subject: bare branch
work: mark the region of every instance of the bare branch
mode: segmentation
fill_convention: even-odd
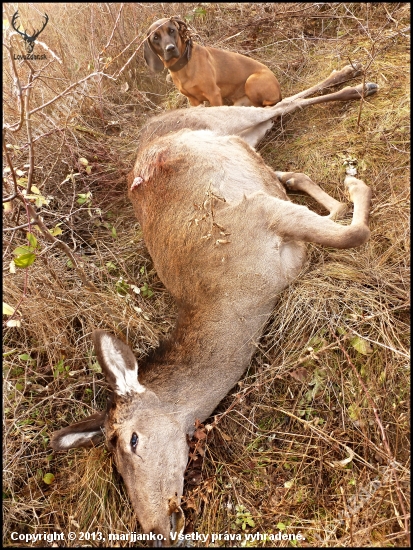
[[[120,20],[120,16],[121,16],[123,10],[124,4],[122,3],[119,10],[112,32],[109,38],[107,43],[101,51],[98,57],[100,58],[110,45],[114,35],[116,29]]]
[[[366,397],[369,402],[372,409],[381,434],[383,445],[387,452],[388,465],[392,472],[396,487],[396,491],[398,498],[404,517],[404,524],[406,537],[409,538],[409,530],[406,509],[403,500],[397,474],[395,467],[396,462],[388,442],[385,431],[378,412],[377,407],[359,373],[346,350],[334,333],[331,331],[332,334],[341,350],[344,354],[366,396]]]
[[[28,63],[30,70],[28,84],[26,88],[24,99],[24,106],[27,137],[29,156],[29,166],[27,186],[27,194],[31,194],[31,188],[33,179],[34,167],[34,149],[33,144],[31,122],[29,110],[29,104],[33,81],[34,71]]]
[[[78,81],[71,85],[67,88],[61,93],[53,98],[53,99],[34,109],[29,113],[30,116],[40,110],[41,110],[50,105],[59,99],[65,96],[65,95],[76,87],[85,82],[91,78],[97,76],[104,76],[112,80],[117,80],[112,76],[102,72],[98,71],[90,74],[84,78]]]
[[[3,149],[6,159],[7,163],[10,168],[13,181],[14,189],[13,193],[8,197],[4,198],[2,202],[4,203],[12,201],[17,196],[18,192],[17,182],[13,167],[6,145],[5,134],[5,130],[3,133]]]
[[[139,50],[142,46],[144,41],[142,41],[127,61],[123,66],[114,76],[116,78],[123,72],[133,59],[136,55]],[[134,43],[137,38],[136,36],[135,38],[121,53],[127,49],[130,48],[128,47]],[[122,54],[120,54],[116,57],[118,57]]]
[[[45,238],[50,242],[62,250],[69,258],[82,281],[87,288],[96,293],[98,290],[93,283],[89,281],[82,267],[80,262],[65,243],[61,241],[52,235],[47,227],[44,223],[40,215],[38,215],[32,205],[26,201],[25,197],[18,192],[17,197],[26,207],[29,217],[32,218],[39,228]]]
[[[8,50],[10,58],[11,70],[13,76],[13,80],[15,88],[18,101],[20,119],[19,122],[11,126],[7,125],[7,129],[11,130],[13,132],[20,130],[23,124],[24,118],[24,110],[22,94],[22,89],[20,81],[14,60],[13,52],[11,47],[4,43],[5,48]]]
[[[36,41],[36,45],[38,45],[42,47],[48,52],[49,52],[53,59],[52,58],[52,62],[54,60],[58,61],[61,65],[63,64],[62,60],[50,49],[48,45],[41,41],[37,40]]]
[[[21,225],[13,227],[7,228],[3,228],[2,230],[3,232],[14,231],[21,229],[29,228],[33,225],[37,225],[37,222],[33,221],[32,221]]]

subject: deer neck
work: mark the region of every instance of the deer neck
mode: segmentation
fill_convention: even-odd
[[[273,304],[250,311],[247,318],[238,313],[247,309],[239,307],[239,296],[237,302],[231,305],[226,304],[220,311],[211,308],[207,311],[189,311],[181,309],[174,334],[164,343],[139,368],[139,382],[158,395],[162,402],[169,403],[172,411],[182,418],[188,433],[192,432],[195,419],[202,421],[209,416],[228,392],[238,381],[248,366],[265,323],[270,315]]]

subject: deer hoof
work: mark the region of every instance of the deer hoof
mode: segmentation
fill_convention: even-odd
[[[371,82],[365,84],[365,96],[369,96],[375,93],[379,90],[379,86],[375,83]]]

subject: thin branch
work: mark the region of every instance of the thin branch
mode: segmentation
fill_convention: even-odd
[[[27,138],[29,157],[29,166],[27,186],[27,194],[31,194],[31,188],[33,179],[34,167],[34,151],[32,135],[31,120],[29,110],[29,104],[32,87],[34,72],[31,66],[29,64],[30,70],[28,84],[25,93],[24,101],[25,119],[26,124]]]
[[[28,282],[29,272],[27,266],[25,269],[23,292],[21,296],[19,301],[14,309],[14,311],[10,318],[9,318],[7,322],[9,323],[14,317],[17,313],[20,306],[20,305],[26,297],[27,295]],[[31,233],[31,223],[29,214],[28,209],[28,203],[24,200],[24,205],[28,219],[28,225],[29,233]],[[13,172],[13,167],[10,163],[9,166]],[[27,239],[30,245],[30,243],[28,237]],[[20,194],[18,193],[17,197]]]
[[[16,132],[21,129],[24,119],[24,107],[22,95],[22,89],[20,81],[14,60],[13,52],[11,47],[6,44],[3,44],[8,51],[10,56],[11,70],[13,77],[14,86],[15,86],[19,109],[19,115],[20,119],[19,122],[6,128],[12,131]]]
[[[43,47],[46,51],[50,53],[53,59],[49,62],[46,66],[48,65],[55,60],[59,62],[62,66],[63,63],[61,59],[53,52],[48,45],[43,42],[36,39],[36,45]]]
[[[121,16],[123,10],[124,4],[122,3],[119,10],[112,32],[109,38],[107,43],[101,51],[98,57],[100,58],[110,45],[114,35],[116,29],[120,20],[120,16]]]
[[[30,228],[32,224],[33,225],[37,225],[38,224],[34,221],[32,221],[21,225],[13,227],[7,228],[3,228],[2,230],[3,232],[14,231],[21,229]]]
[[[6,146],[5,134],[5,130],[4,128],[3,135],[3,149],[6,159],[8,166],[10,167],[12,179],[13,179],[14,191],[9,197],[3,198],[3,203],[12,201],[16,197],[18,193],[18,189],[16,177],[10,157]]]
[[[82,268],[80,263],[67,245],[52,235],[40,216],[33,207],[20,192],[17,186],[17,182],[14,171],[13,165],[7,151],[4,139],[3,141],[3,147],[8,165],[9,165],[14,183],[14,194],[2,201],[7,202],[16,198],[22,202],[26,210],[28,221],[29,232],[31,232],[31,225],[36,224],[45,238],[50,242],[62,250],[70,259],[75,269],[78,273],[85,286],[96,293],[98,290],[93,283],[88,280]]]
[[[41,110],[50,105],[67,94],[70,91],[81,84],[85,82],[91,78],[97,76],[104,76],[113,80],[117,79],[112,76],[102,72],[98,71],[90,74],[84,78],[78,81],[71,85],[67,88],[61,93],[49,101],[38,107],[29,112],[30,116],[40,110]]]
[[[119,76],[126,68],[136,55],[142,46],[144,42],[144,39],[137,47],[129,58],[123,66],[114,76],[115,79],[119,77]],[[125,52],[138,38],[139,37],[135,37],[117,56],[113,58],[112,62],[113,62]]]
[[[401,508],[403,513],[405,533],[409,545],[409,532],[407,518],[407,513],[405,508],[397,475],[394,466],[396,462],[389,445],[384,428],[378,413],[377,407],[359,373],[346,350],[334,333],[331,331],[332,336],[334,337],[341,350],[344,354],[348,362],[356,376],[372,408],[378,426],[380,431],[383,444],[388,454],[387,458],[389,467],[392,472],[396,487],[396,491]]]
[[[360,128],[360,123],[362,111],[362,109],[364,102],[365,92],[366,72],[367,69],[363,71],[362,90],[361,98],[359,104],[359,109],[357,121],[357,129],[359,132]]]
[[[40,216],[36,212],[32,205],[28,203],[24,196],[18,192],[17,197],[15,197],[25,204],[28,215],[28,217],[32,218],[39,228],[44,237],[50,242],[54,244],[64,252],[69,258],[82,281],[87,288],[96,293],[98,290],[93,283],[89,281],[80,263],[67,245],[52,235]]]

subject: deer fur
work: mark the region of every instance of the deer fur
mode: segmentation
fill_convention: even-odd
[[[129,496],[143,531],[156,535],[155,546],[175,544],[184,526],[184,516],[180,506],[188,451],[187,437],[191,437],[197,420],[204,421],[240,378],[248,366],[259,338],[280,294],[300,273],[306,256],[305,241],[340,248],[359,247],[369,239],[368,219],[371,191],[361,180],[347,176],[344,183],[355,206],[351,225],[340,225],[333,221],[344,213],[346,206],[328,195],[304,174],[276,172],[266,165],[254,148],[276,117],[306,105],[334,99],[355,99],[375,93],[376,84],[344,89],[333,94],[306,99],[309,94],[351,78],[357,73],[357,68],[346,67],[317,86],[268,108],[242,107],[198,107],[168,112],[150,120],[141,133],[137,159],[128,181],[128,193],[141,226],[146,244],[159,276],[178,304],[178,317],[174,334],[138,366],[132,350],[118,338],[101,330],[92,333],[96,354],[112,393],[107,410],[55,433],[50,444],[55,450],[94,445],[104,437],[127,487]],[[289,201],[285,188],[305,191],[326,207],[330,215],[321,216]]]

